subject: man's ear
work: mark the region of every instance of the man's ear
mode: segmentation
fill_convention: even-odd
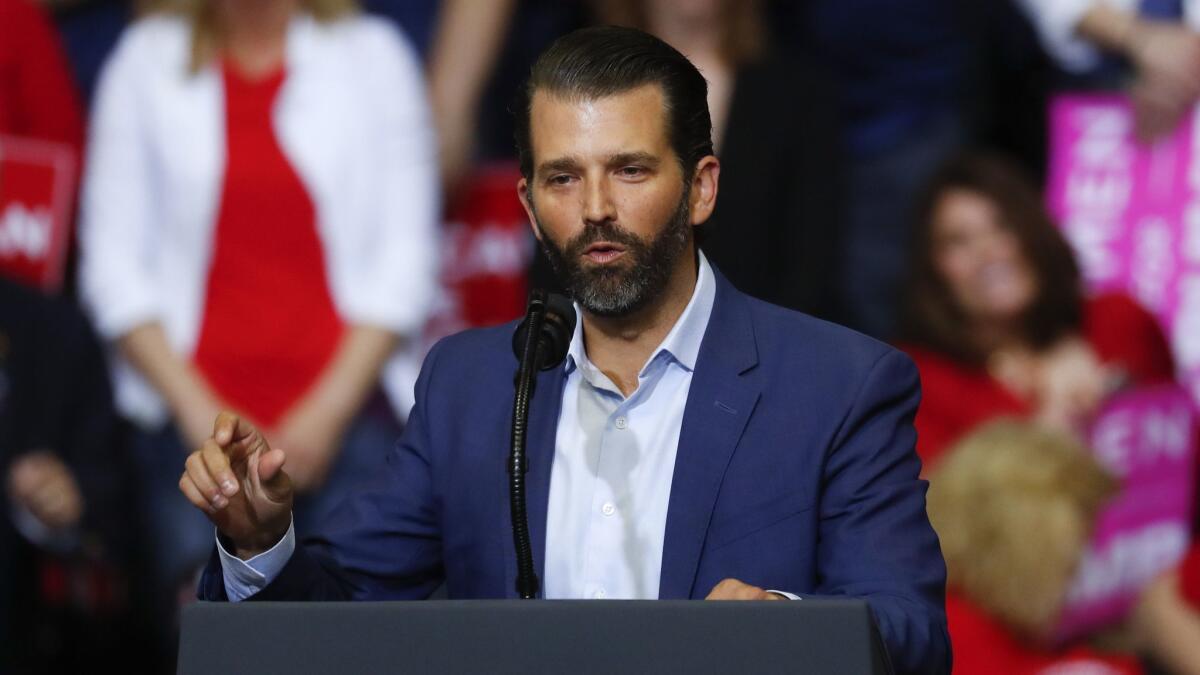
[[[691,225],[697,226],[707,221],[715,208],[718,190],[720,167],[719,160],[714,156],[710,155],[703,158],[697,163],[692,181],[690,197],[691,219]]]
[[[530,187],[526,178],[522,177],[518,182],[517,187],[518,198],[527,215],[528,221],[536,239],[541,243],[541,235],[536,223],[533,206],[529,193]]]

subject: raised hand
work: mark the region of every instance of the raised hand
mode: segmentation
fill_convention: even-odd
[[[288,474],[282,470],[287,455],[281,450],[270,448],[262,433],[248,422],[229,412],[222,412],[217,416],[212,436],[187,458],[186,467],[179,484],[182,492],[198,508],[204,511],[222,534],[232,542],[239,557],[247,559],[272,547],[285,535],[290,524],[293,499],[293,488]]]
[[[25,508],[45,525],[53,529],[63,529],[75,526],[82,518],[84,506],[83,497],[76,480],[68,466],[52,452],[43,450],[27,453],[13,460],[9,470],[8,483],[9,493],[14,501]]]
[[[1200,35],[1182,23],[1138,20],[1130,32],[1128,54],[1137,69],[1137,78],[1131,90],[1137,133],[1143,140],[1152,141],[1175,130],[1182,119],[1200,97]]]

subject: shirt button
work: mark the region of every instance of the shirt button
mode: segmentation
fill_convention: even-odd
[[[616,509],[614,504],[610,502],[607,502],[602,505],[601,512],[606,516],[610,516],[615,513]]]
[[[602,599],[606,598],[606,591],[602,588],[596,590],[592,596],[596,599]]]
[[[618,417],[615,421],[616,428],[622,430],[626,429],[627,425],[627,421],[625,417]]]

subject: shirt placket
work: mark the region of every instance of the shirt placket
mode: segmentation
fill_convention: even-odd
[[[596,476],[589,516],[584,592],[586,597],[598,599],[636,597],[639,585],[636,576],[639,570],[630,566],[624,547],[626,539],[637,534],[629,530],[637,525],[631,520],[636,514],[625,513],[626,495],[618,493],[613,486],[629,487],[629,476],[619,474],[624,458],[637,450],[630,446],[638,441],[633,428],[632,418],[648,387],[662,370],[659,359],[655,359],[640,379],[638,389],[626,400],[609,379],[593,367],[583,370],[583,386],[591,386],[613,407],[607,414],[600,434]]]
[[[623,452],[627,452],[628,422],[628,410],[633,398],[624,399],[610,380],[592,366],[583,370],[584,386],[592,387],[604,405],[606,414],[599,435],[597,454],[597,467],[590,508],[583,590],[585,597],[600,599],[629,597],[633,585],[629,569],[623,564],[624,516],[619,507],[620,499],[613,486],[623,484],[621,477],[615,474]]]

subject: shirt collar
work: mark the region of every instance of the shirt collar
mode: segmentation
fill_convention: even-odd
[[[661,353],[666,353],[688,371],[694,371],[703,339],[715,300],[716,290],[715,275],[703,252],[698,252],[698,274],[692,297],[669,333],[647,361],[639,374],[644,375],[647,369]],[[570,373],[579,364],[589,364],[584,346],[582,312],[579,305],[575,302],[576,323],[566,359],[566,372]]]

